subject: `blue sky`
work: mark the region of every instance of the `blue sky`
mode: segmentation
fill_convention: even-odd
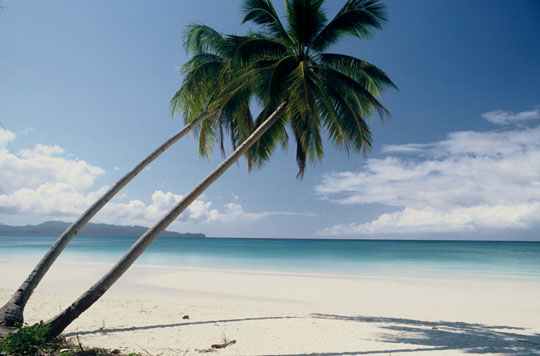
[[[346,39],[333,49],[367,60],[385,70],[400,88],[383,94],[382,101],[392,114],[392,119],[371,121],[375,144],[367,159],[337,151],[327,143],[324,160],[308,167],[304,181],[297,180],[293,144],[288,152],[278,152],[265,167],[248,174],[244,162],[232,168],[171,226],[172,230],[202,232],[212,236],[271,237],[470,239],[540,239],[540,10],[539,1],[494,1],[418,1],[388,1],[389,22],[369,40]],[[197,1],[77,1],[0,0],[0,89],[0,215],[0,223],[17,225],[38,223],[45,220],[73,220],[107,188],[168,137],[184,126],[180,118],[171,118],[168,102],[181,83],[177,68],[188,59],[180,41],[184,27],[199,21],[226,33],[243,34],[250,26],[241,24],[240,1],[205,0]],[[138,177],[93,221],[121,224],[151,225],[177,200],[222,161],[218,151],[210,160],[199,158],[193,136],[179,142]],[[327,1],[328,16],[333,16],[344,1]],[[274,1],[276,8],[283,15],[283,1]]]

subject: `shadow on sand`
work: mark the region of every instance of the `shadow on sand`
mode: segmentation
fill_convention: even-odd
[[[81,336],[86,335],[97,334],[110,333],[114,333],[145,330],[165,328],[178,327],[182,327],[196,325],[215,324],[219,323],[240,322],[249,321],[264,320],[287,319],[297,318],[295,317],[286,316],[282,317],[259,317],[236,319],[215,320],[195,322],[185,322],[166,324],[151,325],[138,327],[110,328],[101,328],[93,330],[70,332],[62,335],[68,337],[79,335]]]
[[[524,328],[496,325],[489,325],[474,323],[440,321],[435,322],[398,318],[358,316],[347,316],[324,314],[312,314],[312,318],[338,320],[363,323],[374,323],[380,328],[390,332],[381,335],[377,341],[387,343],[406,344],[418,346],[417,347],[371,351],[332,353],[321,353],[315,355],[328,356],[392,354],[410,352],[424,352],[444,350],[454,350],[471,354],[480,354],[496,353],[511,356],[521,356],[540,355],[540,334],[534,334],[520,333]],[[301,356],[299,355],[285,355],[289,356]]]
[[[396,344],[395,348],[389,347],[383,350],[369,350],[337,352],[290,354],[279,356],[315,356],[394,355],[402,353],[423,354],[429,355],[436,351],[449,351],[453,350],[474,355],[479,355],[492,353],[510,356],[521,356],[540,355],[540,334],[528,334],[524,328],[496,325],[489,325],[474,323],[440,321],[436,322],[399,318],[358,316],[347,316],[328,314],[311,314],[308,318],[337,320],[348,322],[377,324],[375,326],[382,330],[378,337],[375,341],[387,344]],[[260,317],[190,322],[190,321],[175,323],[135,327],[113,328],[106,328],[66,333],[66,337],[84,335],[125,332],[196,325],[264,320],[287,319],[295,319],[300,317],[288,316],[281,317]]]

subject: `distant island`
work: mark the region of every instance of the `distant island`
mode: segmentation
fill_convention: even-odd
[[[37,225],[12,226],[0,224],[0,235],[59,235],[65,231],[71,224],[59,221],[48,221]],[[118,237],[119,236],[129,236],[138,237],[147,231],[148,227],[138,226],[124,226],[105,224],[88,223],[78,234],[80,236],[93,236],[97,237],[110,236]],[[206,236],[201,233],[181,233],[170,231],[165,231],[159,236],[164,237],[193,238],[205,238]]]

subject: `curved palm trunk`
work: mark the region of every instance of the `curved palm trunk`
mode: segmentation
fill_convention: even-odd
[[[58,336],[66,327],[95,302],[118,280],[153,241],[203,192],[214,182],[233,164],[260,138],[262,134],[276,122],[286,108],[287,103],[283,102],[233,153],[192,190],[180,201],[158,222],[138,239],[120,260],[114,265],[110,271],[97,282],[70,306],[47,323],[50,325],[49,334],[52,336]]]
[[[86,211],[71,225],[60,236],[13,295],[9,301],[0,309],[0,325],[5,326],[14,326],[22,324],[23,320],[23,314],[26,303],[45,274],[66,246],[73,238],[103,206],[107,203],[126,185],[139,173],[166,150],[202,122],[213,114],[208,113],[204,113],[172,137],[159,147],[122,178]]]

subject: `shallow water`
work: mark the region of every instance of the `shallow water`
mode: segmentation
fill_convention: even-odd
[[[540,242],[415,241],[355,240],[256,239],[220,238],[186,239],[173,238],[158,238],[138,260],[136,264],[149,265],[274,271],[364,275],[398,275],[471,278],[503,278],[540,280]],[[75,237],[60,257],[61,261],[73,261],[114,263],[135,242],[136,237]],[[0,236],[0,260],[17,261],[38,261],[57,237],[47,236]]]

